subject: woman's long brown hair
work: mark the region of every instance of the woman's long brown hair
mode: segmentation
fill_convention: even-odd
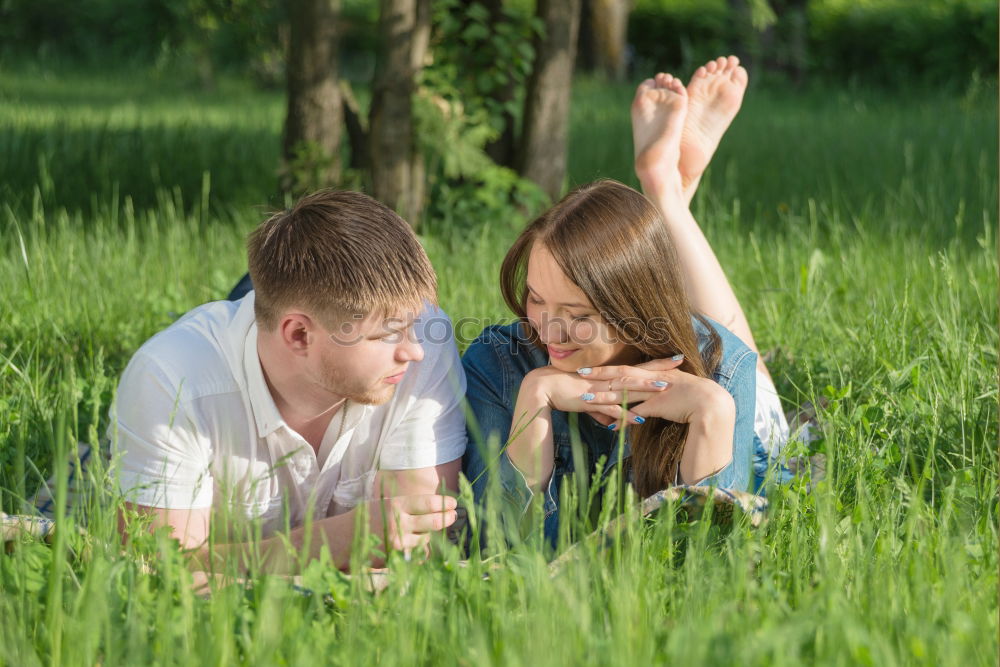
[[[525,314],[527,257],[535,243],[541,243],[552,254],[567,277],[581,289],[622,340],[640,352],[642,362],[684,354],[681,370],[703,377],[711,377],[721,358],[721,342],[715,330],[698,313],[711,338],[703,353],[699,351],[698,338],[692,323],[692,312],[673,241],[659,212],[642,194],[614,180],[602,180],[575,189],[525,228],[508,252],[501,267],[501,291],[509,307],[521,320],[526,333],[536,345],[541,345]],[[688,432],[688,425],[652,417],[643,425],[630,427],[632,480],[637,493],[645,497],[674,483]]]

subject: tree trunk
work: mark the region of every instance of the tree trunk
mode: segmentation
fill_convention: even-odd
[[[616,81],[625,79],[627,64],[627,36],[628,18],[632,8],[632,0],[587,0],[589,36],[588,42],[592,51],[588,59],[593,69]]]
[[[594,12],[592,6],[595,0],[581,0],[580,14],[577,41],[576,69],[579,71],[592,72],[597,68],[596,47],[594,40],[593,16]]]
[[[369,139],[367,123],[367,118],[361,114],[359,105],[354,94],[353,89],[348,81],[342,79],[340,87],[343,104],[343,112],[350,150],[350,168],[359,171],[368,171],[371,166],[369,151]]]
[[[535,39],[535,61],[525,100],[523,128],[518,147],[517,166],[520,174],[536,183],[555,201],[561,193],[566,170],[566,151],[572,79],[580,14],[580,0],[537,0],[536,13],[546,29],[543,36]]]
[[[424,165],[416,143],[414,134],[413,97],[416,92],[416,78],[426,56],[430,34],[430,0],[380,0],[379,47],[374,78],[369,130],[373,196],[392,208],[416,228],[423,205],[425,181]]]
[[[284,173],[281,184],[284,191],[300,192],[336,184],[340,176],[340,139],[343,120],[340,91],[338,83],[336,23],[340,0],[288,0],[290,33],[289,38],[287,77],[288,105],[283,139]]]

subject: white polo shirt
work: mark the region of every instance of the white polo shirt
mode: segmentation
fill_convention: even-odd
[[[411,366],[388,403],[372,407],[352,402],[332,418],[317,455],[307,441],[285,424],[268,390],[257,354],[257,335],[252,292],[238,302],[212,302],[194,309],[145,343],[132,358],[121,378],[108,435],[120,458],[120,489],[130,503],[168,509],[212,508],[229,512],[235,518],[261,519],[264,536],[283,526],[283,504],[287,503],[291,526],[302,524],[311,505],[314,519],[340,513],[371,497],[376,470],[401,470],[431,467],[457,459],[463,455],[467,440],[462,402],[466,386],[449,319],[440,309],[428,306],[415,323],[414,332],[423,347],[425,358]]]

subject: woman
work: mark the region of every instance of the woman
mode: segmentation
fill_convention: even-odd
[[[787,438],[787,424],[739,303],[688,207],[693,192],[723,132],[738,110],[746,84],[746,73],[732,56],[700,67],[687,90],[668,74],[641,83],[632,108],[637,171],[646,197],[615,181],[601,181],[574,190],[525,229],[509,251],[501,269],[501,291],[519,323],[486,328],[462,359],[468,379],[467,395],[474,418],[463,470],[481,500],[489,474],[498,474],[505,496],[523,511],[537,491],[545,490],[546,537],[556,540],[559,491],[563,477],[583,462],[587,478],[603,456],[606,474],[620,458],[627,460],[631,482],[641,497],[675,484],[706,484],[741,490],[759,489],[772,454]],[[574,461],[571,438],[578,429],[586,460]],[[483,442],[500,443],[501,451],[484,451]],[[616,449],[624,428],[625,451]]]

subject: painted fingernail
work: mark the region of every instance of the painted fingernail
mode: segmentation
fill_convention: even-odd
[[[669,386],[669,383],[665,381],[653,381],[652,384],[655,387],[660,387],[660,388]]]
[[[617,427],[617,423],[613,423],[607,426],[608,430],[614,431]]]
[[[644,418],[640,416],[636,416],[633,421],[637,424],[644,424],[646,420]]]
[[[593,369],[590,367],[582,367],[577,370],[577,373],[581,375],[589,375],[592,373]]]
[[[684,359],[684,355],[679,353],[680,354],[673,355],[671,358],[672,361],[680,361]]]
[[[587,392],[581,395],[581,399],[585,401],[590,401],[594,399],[595,398],[595,394]]]

